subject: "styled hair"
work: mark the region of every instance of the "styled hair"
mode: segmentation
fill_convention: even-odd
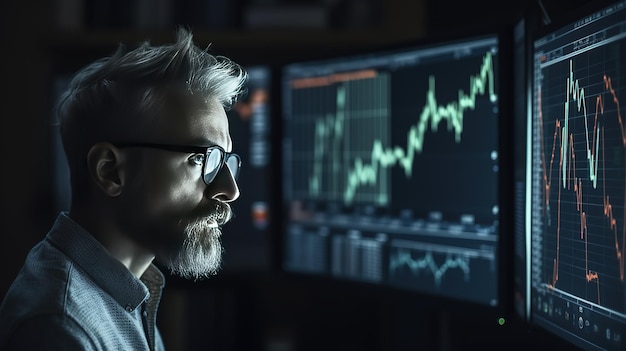
[[[122,43],[112,56],[99,59],[79,70],[73,77],[67,89],[59,98],[55,112],[60,127],[62,141],[70,169],[73,201],[78,190],[84,188],[88,179],[86,158],[88,150],[96,143],[107,141],[111,142],[122,141],[137,132],[150,116],[158,112],[165,102],[162,98],[173,91],[206,101],[216,99],[228,111],[245,92],[244,84],[248,76],[246,71],[238,64],[226,57],[209,54],[208,49],[202,50],[194,44],[192,33],[187,29],[179,28],[176,34],[176,41],[172,44],[156,46],[146,41],[129,51]]]

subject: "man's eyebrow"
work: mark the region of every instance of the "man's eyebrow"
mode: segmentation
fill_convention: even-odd
[[[193,144],[191,145],[196,145],[208,147],[217,145],[222,147],[228,152],[229,150],[232,151],[234,146],[233,147],[233,142],[231,138],[229,136],[226,141],[226,145],[221,145],[220,143],[205,137],[197,137],[199,138],[192,139]]]
[[[210,146],[219,145],[216,142],[207,138],[202,137],[198,137],[191,140],[190,145],[207,147]]]

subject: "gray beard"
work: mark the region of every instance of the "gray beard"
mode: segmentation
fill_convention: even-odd
[[[169,270],[171,274],[179,276],[187,279],[196,280],[204,279],[217,274],[221,267],[223,248],[221,242],[221,229],[218,227],[211,227],[211,223],[216,223],[212,218],[206,218],[189,223],[184,230],[185,238],[179,250],[172,255],[161,256],[161,260]]]

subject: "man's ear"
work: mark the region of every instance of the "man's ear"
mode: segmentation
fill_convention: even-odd
[[[87,155],[87,165],[91,178],[98,187],[107,195],[111,197],[116,197],[120,195],[122,191],[124,183],[124,158],[122,153],[113,145],[109,143],[104,142],[94,144],[90,149]]]

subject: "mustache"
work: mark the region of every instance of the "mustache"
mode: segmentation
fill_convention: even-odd
[[[194,218],[199,218],[196,220],[202,221],[207,223],[211,222],[215,222],[218,226],[222,226],[231,220],[234,216],[233,210],[229,204],[221,201],[215,200],[210,200],[209,204],[203,207],[202,211],[198,211],[198,213],[193,215]]]

